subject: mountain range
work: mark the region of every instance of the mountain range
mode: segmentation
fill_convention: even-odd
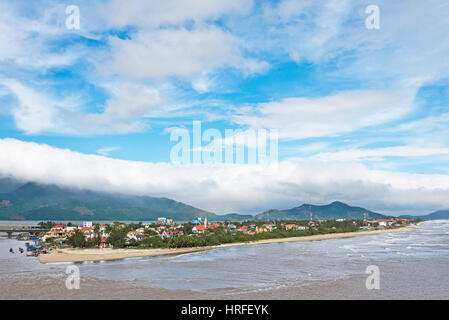
[[[200,217],[207,217],[209,221],[232,221],[255,220],[263,221],[284,220],[308,220],[311,212],[314,220],[319,219],[327,220],[338,219],[363,219],[365,214],[370,220],[389,217],[360,207],[354,207],[338,201],[333,202],[327,205],[320,205],[304,204],[294,208],[283,210],[272,209],[255,215],[243,215],[236,213],[220,215],[169,199],[144,196],[106,193],[33,183],[21,184],[15,181],[7,179],[0,179],[0,220],[117,220],[151,221],[161,217],[173,218],[178,221],[187,221]],[[439,211],[426,216],[421,216],[422,219],[449,219],[449,211]]]
[[[363,208],[350,206],[342,202],[336,201],[326,205],[318,205],[304,204],[298,207],[285,210],[279,210],[273,209],[259,214],[255,216],[257,220],[309,220],[312,213],[312,219],[332,220],[344,218],[349,219],[363,219],[365,213],[367,218],[372,219],[376,219],[387,218],[387,216],[367,210]]]
[[[440,210],[428,214],[426,215],[417,216],[405,215],[400,216],[400,218],[416,219],[429,220],[440,220],[449,219],[449,210]]]
[[[44,185],[32,183],[27,183],[10,192],[0,194],[0,219],[51,220],[155,220],[159,217],[164,216],[172,217],[178,220],[188,220],[198,217],[211,217],[215,214],[166,198],[113,194],[82,190],[63,188],[52,185]]]

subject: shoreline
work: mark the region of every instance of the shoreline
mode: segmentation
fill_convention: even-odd
[[[102,249],[98,248],[92,249],[74,249],[70,248],[64,249],[57,249],[53,252],[48,254],[39,255],[39,263],[51,263],[80,262],[115,260],[130,258],[179,254],[183,254],[203,251],[234,246],[239,246],[256,245],[274,243],[293,242],[316,241],[349,238],[353,237],[374,235],[383,233],[406,232],[413,231],[415,227],[419,226],[422,222],[394,229],[364,231],[360,231],[343,233],[335,233],[296,237],[268,239],[250,242],[243,242],[223,244],[214,246],[179,248],[135,249],[116,249],[106,248]]]

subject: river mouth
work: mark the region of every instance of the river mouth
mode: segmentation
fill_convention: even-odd
[[[0,271],[2,275],[2,288],[0,298],[5,299],[191,299],[449,299],[449,277],[447,273],[447,262],[449,258],[449,221],[431,221],[420,225],[414,232],[386,233],[369,236],[308,242],[273,243],[254,246],[230,247],[178,255],[132,258],[121,260],[81,263],[40,264],[36,258],[7,252],[10,247],[24,246],[24,242],[0,237]],[[368,290],[365,284],[367,277],[366,270],[371,264],[380,268],[380,290]],[[80,290],[68,290],[64,284],[68,276],[66,270],[68,266],[78,266],[80,274]]]

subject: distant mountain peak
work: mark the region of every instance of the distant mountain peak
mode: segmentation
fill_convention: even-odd
[[[328,220],[345,218],[346,219],[363,219],[366,212],[369,218],[385,218],[387,216],[359,207],[354,207],[340,201],[335,201],[329,204],[323,205],[302,204],[298,207],[284,210],[277,210],[273,209],[257,215],[256,218],[260,220],[309,220],[312,212],[312,219],[317,219]]]
[[[338,206],[342,206],[349,207],[349,205],[343,202],[339,201],[334,201],[328,205]]]

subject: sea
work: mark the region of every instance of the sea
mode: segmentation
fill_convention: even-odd
[[[449,220],[426,221],[411,232],[386,233],[368,236],[305,242],[292,242],[230,247],[179,255],[133,258],[111,261],[71,263],[40,264],[37,258],[20,254],[18,248],[24,248],[24,242],[7,238],[5,233],[0,235],[0,299],[225,299],[389,299],[449,299]],[[73,277],[74,267],[79,273],[79,289],[68,278]],[[11,247],[16,253],[9,253]]]

